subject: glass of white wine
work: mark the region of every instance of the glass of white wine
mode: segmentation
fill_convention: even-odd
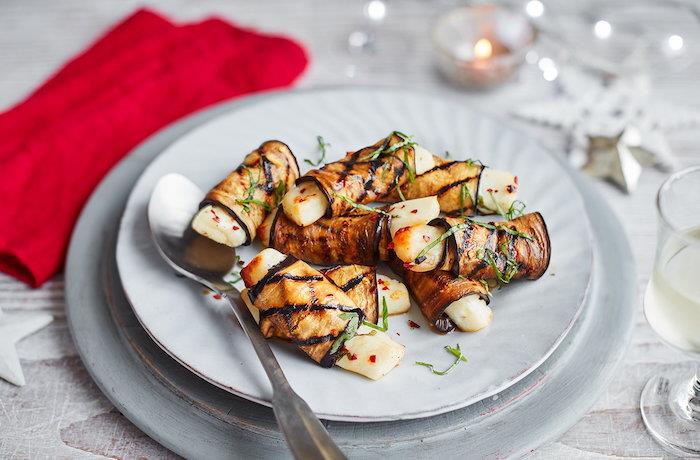
[[[682,351],[694,364],[693,368],[674,372],[666,372],[653,376],[643,389],[640,401],[642,416],[648,431],[667,449],[678,455],[700,455],[700,189],[700,165],[673,174],[662,185],[657,195],[658,235],[654,267],[644,298],[644,308],[646,317],[653,330],[669,345]]]

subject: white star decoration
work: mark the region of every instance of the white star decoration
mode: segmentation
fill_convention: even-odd
[[[598,79],[570,69],[557,80],[559,94],[551,99],[528,104],[517,107],[512,112],[515,116],[568,133],[570,161],[577,166],[591,165],[593,154],[606,155],[605,151],[596,153],[589,140],[593,138],[615,140],[620,133],[625,133],[619,141],[619,147],[630,152],[625,161],[619,162],[618,150],[607,150],[616,157],[602,162],[597,161],[598,165],[609,164],[611,169],[606,171],[598,167],[595,175],[610,179],[629,192],[634,190],[642,166],[654,166],[664,170],[675,170],[676,163],[665,136],[666,132],[700,126],[700,111],[671,104],[651,98],[648,78],[638,76],[631,78],[620,78],[605,86]]]
[[[11,314],[13,315],[4,314],[0,309],[0,378],[4,379],[13,384],[20,386],[25,385],[25,380],[16,350],[15,345],[21,339],[41,329],[47,325],[52,321],[53,317],[49,314],[41,313]]]

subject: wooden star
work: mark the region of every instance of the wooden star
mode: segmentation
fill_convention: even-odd
[[[0,311],[0,378],[18,386],[24,386],[25,380],[15,346],[18,341],[48,325],[54,319],[51,315],[43,313],[11,314],[11,315],[5,314]]]

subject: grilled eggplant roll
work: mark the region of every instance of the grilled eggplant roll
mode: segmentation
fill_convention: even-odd
[[[513,206],[517,198],[518,178],[511,173],[492,169],[472,160],[460,161],[448,161],[439,157],[435,157],[436,166],[417,177],[414,181],[405,183],[401,186],[402,195],[407,199],[412,199],[436,195],[439,202],[441,211],[447,214],[456,214],[465,215],[506,213]],[[395,187],[382,201],[393,202],[398,201],[400,196]]]
[[[366,318],[363,310],[340,288],[320,272],[302,261],[269,248],[262,251],[249,262],[240,273],[247,287],[244,297],[248,302],[252,312],[258,311],[260,330],[267,337],[279,337],[293,342],[315,361],[324,367],[338,366],[376,380],[382,377],[399,364],[404,354],[405,348],[391,339],[388,335],[361,325]],[[343,280],[348,274],[335,271],[332,276]]]
[[[279,209],[270,214],[258,229],[258,237],[265,246],[271,247],[310,263],[321,265],[351,264],[376,265],[377,260],[388,260],[388,247],[392,235],[401,228],[428,223],[439,215],[439,205],[436,197],[427,197],[398,203],[381,209],[381,213],[354,209],[349,215],[330,218],[323,217],[313,224],[302,227],[294,223]]]
[[[296,185],[285,196],[282,202],[285,214],[298,225],[305,226],[314,223],[323,216],[334,217],[346,215],[357,206],[377,201],[389,193],[393,187],[401,186],[416,174],[421,174],[434,166],[434,159],[432,154],[412,141],[410,137],[395,131],[373,145],[348,154],[341,160],[326,164],[322,168],[310,171],[296,181]]]
[[[287,145],[279,141],[272,140],[265,142],[257,149],[247,155],[242,164],[208,192],[192,222],[192,228],[198,233],[219,243],[234,247],[250,244],[255,235],[257,227],[263,222],[268,210],[276,206],[285,190],[293,186],[299,175],[299,168],[295,157]]]
[[[492,319],[492,313],[488,305],[490,300],[487,285],[478,281],[458,277],[450,272],[439,270],[424,273],[411,271],[404,268],[404,264],[395,257],[390,262],[390,267],[403,279],[411,294],[416,301],[425,317],[433,329],[441,333],[446,333],[456,328],[466,332],[473,332],[488,326]]]
[[[449,270],[455,275],[477,280],[496,280],[503,284],[519,278],[537,279],[545,272],[549,264],[551,249],[547,227],[540,213],[535,212],[504,222],[481,223],[467,219],[447,217],[435,219],[428,225],[419,225],[402,229],[393,237],[394,249],[397,255],[404,263],[405,268],[412,271]]]
[[[258,236],[263,244],[310,263],[321,265],[350,264],[375,265],[380,257],[380,252],[386,254],[386,248],[390,239],[387,230],[388,216],[368,211],[355,213],[351,215],[332,218],[322,218],[313,224],[303,227],[299,226],[289,219],[283,211],[276,209],[259,229]]]

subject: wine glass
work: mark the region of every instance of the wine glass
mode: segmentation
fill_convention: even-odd
[[[640,401],[642,417],[648,430],[655,439],[670,451],[678,455],[700,455],[700,354],[700,166],[695,166],[673,174],[663,183],[657,195],[658,235],[654,267],[644,298],[644,308],[647,321],[664,342],[680,350],[694,362],[694,368],[676,372],[663,372],[652,377],[644,387]]]

